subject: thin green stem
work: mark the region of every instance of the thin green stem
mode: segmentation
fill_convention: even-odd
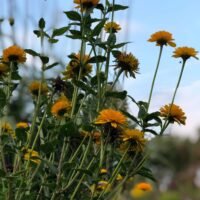
[[[120,169],[121,165],[125,158],[129,149],[129,147],[128,147],[121,158],[113,172],[111,177],[108,182],[108,184],[107,186],[110,185],[111,187]],[[96,200],[101,199],[101,197],[105,194],[107,187],[106,187],[101,193],[98,198],[98,199]]]
[[[186,60],[183,60],[181,71],[179,76],[178,80],[174,93],[172,100],[171,105],[174,103],[175,97],[177,93],[178,87],[179,89],[180,82],[182,78],[183,73],[185,66]]]
[[[160,45],[160,49],[157,63],[155,72],[153,78],[150,91],[148,102],[147,113],[150,105],[150,104],[152,96],[154,86],[157,74],[160,63],[162,52],[163,48],[163,44],[161,47]]]

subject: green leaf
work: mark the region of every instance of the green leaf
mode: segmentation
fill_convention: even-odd
[[[95,8],[99,10],[101,10],[102,14],[104,11],[104,5],[102,4],[98,4]]]
[[[56,43],[60,40],[52,38],[51,38],[50,37],[48,41],[51,43]]]
[[[130,119],[136,123],[139,124],[139,122],[136,117],[135,117],[129,113],[123,110],[119,110]]]
[[[67,11],[69,12],[64,12],[69,19],[75,21],[81,21],[81,16],[78,12],[74,11]]]
[[[92,57],[86,62],[89,63],[96,63],[105,62],[106,61],[106,57],[104,56],[99,55],[97,56]]]
[[[88,92],[90,94],[96,95],[96,93],[91,87],[87,85],[82,81],[80,81],[74,80],[73,82],[76,86],[80,88],[86,92]]]
[[[63,35],[65,32],[69,30],[69,29],[68,25],[67,27],[64,27],[56,29],[53,30],[52,37]]]
[[[74,123],[75,122],[69,121],[64,125],[60,126],[60,135],[67,137],[70,136],[75,137],[79,136],[78,128],[77,127]]]
[[[44,18],[41,18],[39,21],[38,25],[40,29],[44,29],[45,27],[45,22]]]
[[[150,179],[155,182],[157,182],[157,181],[154,176],[151,170],[145,167],[143,167],[136,173],[142,176]]]
[[[129,43],[130,42],[123,42],[125,43],[120,43],[113,46],[112,48],[120,48]]]
[[[34,30],[33,33],[38,37],[42,36],[41,35],[41,31],[37,30]]]
[[[96,85],[98,84],[98,77],[96,74],[95,76],[91,78],[91,85],[95,86]],[[102,72],[100,72],[99,75],[100,83],[103,83],[106,79],[105,78],[105,74]]]
[[[0,168],[0,177],[2,178],[6,176],[6,173],[2,170]]]
[[[16,136],[19,141],[26,142],[27,138],[27,132],[26,134],[27,129],[17,128],[15,130]]]
[[[113,46],[116,42],[116,35],[113,33],[111,33],[108,38],[107,40],[107,44],[110,46]]]
[[[113,50],[112,53],[113,57],[118,58],[118,57],[121,53],[121,51],[115,50]]]
[[[125,6],[118,4],[113,5],[115,6],[109,6],[107,12],[117,11],[124,10],[130,7],[126,6]]]
[[[116,91],[107,91],[105,94],[106,97],[110,97],[117,98],[123,100],[125,99],[127,95],[127,90],[126,92],[125,90],[120,92]]]
[[[81,32],[77,30],[69,30],[69,31],[73,36],[82,37]]]
[[[138,104],[139,108],[138,117],[142,119],[144,119],[147,115],[147,111],[148,103],[147,102],[139,101]]]
[[[97,36],[101,33],[102,29],[103,28],[105,23],[107,19],[103,19],[100,23],[95,26],[92,32],[92,36]]]
[[[0,110],[3,109],[6,104],[6,95],[2,89],[0,89]]]
[[[39,56],[43,64],[47,64],[49,61],[49,57],[45,56]]]
[[[46,66],[44,70],[47,70],[52,68],[58,65],[60,63],[56,62],[50,65]]]
[[[31,49],[25,49],[25,52],[33,56],[39,56],[40,54],[35,51]]]

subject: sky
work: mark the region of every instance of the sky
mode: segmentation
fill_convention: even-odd
[[[184,46],[193,47],[200,52],[200,23],[199,16],[200,0],[169,0],[165,1],[161,0],[115,0],[116,3],[127,5],[130,7],[127,11],[115,12],[115,21],[121,25],[122,29],[117,36],[119,41],[130,41],[127,47],[127,51],[132,53],[140,60],[140,73],[136,75],[136,79],[126,79],[121,83],[124,88],[128,90],[129,94],[137,100],[147,101],[151,83],[157,60],[160,47],[156,47],[154,43],[147,42],[151,34],[160,30],[164,30],[172,33],[177,46]],[[17,43],[25,48],[32,48],[39,51],[39,41],[31,31],[37,28],[37,22],[42,16],[47,22],[47,29],[51,30],[68,24],[68,20],[62,12],[73,9],[73,0],[1,0],[0,14],[0,18],[8,18],[13,15],[16,21],[14,29],[15,37]],[[200,124],[200,61],[192,58],[187,61],[186,66],[180,86],[175,101],[185,112],[187,117],[186,126],[181,126],[174,124],[169,130],[171,133],[192,138],[196,137],[196,131]],[[181,68],[180,60],[172,58],[173,48],[166,46],[164,49],[156,82],[151,105],[150,110],[155,111],[164,105],[170,103],[178,78]],[[57,52],[57,57],[52,59],[57,59],[62,60],[65,64],[67,61],[67,55],[77,50],[79,44],[73,42],[66,38],[62,38],[60,44],[56,44],[53,50]],[[2,24],[2,30],[8,34],[12,33],[6,19]],[[11,41],[8,39],[4,41],[0,40],[0,48],[11,45]],[[131,104],[129,109],[136,115],[137,109]],[[60,72],[63,68],[56,68],[55,74]],[[47,55],[49,50],[47,45],[46,49]],[[30,57],[27,62],[33,62]]]

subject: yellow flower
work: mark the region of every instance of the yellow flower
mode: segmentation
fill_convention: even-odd
[[[106,168],[102,168],[101,170],[100,168],[100,173],[101,175],[109,173],[108,172]]]
[[[9,125],[11,124],[7,122],[3,122],[1,125],[1,131],[3,134],[7,134],[13,137],[14,139],[16,137],[15,133],[11,125]]]
[[[90,74],[92,70],[92,65],[87,63],[87,62],[90,58],[89,55],[84,55],[82,58],[79,53],[77,54],[72,54],[73,57],[67,66],[64,72],[63,71],[64,79],[73,79],[78,77],[79,75],[80,68],[82,69],[81,74],[81,76],[82,78]]]
[[[38,96],[39,92],[40,86],[41,85],[41,95],[45,95],[48,91],[48,88],[46,84],[44,83],[42,83],[42,86],[40,81],[34,81],[30,83],[28,87],[30,92],[31,92],[32,95],[37,96]]]
[[[74,3],[79,5],[77,7],[77,8],[81,8],[81,10],[85,11],[86,10],[94,8],[99,2],[101,0],[74,0]]]
[[[119,68],[122,71],[124,71],[126,76],[128,77],[128,72],[134,79],[135,77],[135,73],[138,73],[139,69],[139,62],[137,58],[131,53],[128,54],[125,52],[121,53],[120,53],[115,62],[117,62],[117,65],[115,69]]]
[[[26,152],[24,154],[24,160],[30,161],[29,160],[37,164],[40,164],[41,160],[39,158],[39,153],[36,151],[29,149],[25,150],[22,151]]]
[[[121,174],[117,174],[116,180],[119,181],[123,180],[123,176]]]
[[[176,48],[174,52],[173,57],[177,58],[181,58],[186,61],[188,59],[191,57],[193,57],[197,59],[199,58],[196,56],[198,52],[198,50],[197,52],[194,48],[186,47],[179,47],[177,48]]]
[[[65,117],[68,112],[70,111],[71,107],[71,103],[63,94],[53,105],[51,108],[51,111],[52,115],[53,115],[58,118],[60,118]]]
[[[14,45],[12,46],[11,46],[3,50],[3,56],[2,58],[4,62],[10,62],[14,61],[12,62],[24,63],[26,60],[26,54],[24,50],[18,46]]]
[[[140,182],[142,183],[139,183],[133,187],[133,188],[130,192],[131,197],[136,198],[140,198],[144,197],[150,193],[153,189],[151,184],[144,182]]]
[[[120,112],[112,109],[105,109],[101,111],[95,122],[95,124],[108,124],[112,126],[114,128],[116,128],[121,125],[125,125],[127,120],[125,116]]]
[[[106,181],[102,180],[98,182],[96,188],[98,191],[106,190],[107,193],[109,191],[111,187],[109,183]]]
[[[152,42],[156,42],[156,45],[159,46],[168,45],[174,47],[177,45],[173,42],[174,39],[172,38],[172,34],[166,31],[158,31],[151,35],[150,39],[147,41]]]
[[[167,105],[166,105],[160,108],[160,115],[163,117],[168,119],[170,123],[178,122],[176,123],[185,125],[186,118],[185,114],[182,109],[178,106],[174,104],[173,103],[171,107],[171,104]]]
[[[120,29],[121,31],[121,29],[120,25],[115,22],[109,22],[105,24],[104,27],[104,28],[107,33],[111,33],[109,32],[114,33],[115,33],[119,31]]]
[[[128,151],[143,151],[145,145],[147,141],[144,137],[144,133],[137,129],[126,129],[122,134],[121,138],[124,143],[121,147],[123,148],[127,146],[129,146],[130,150]]]
[[[0,63],[0,77],[3,76],[5,76],[9,70],[9,69],[8,65],[4,63]]]
[[[16,127],[20,129],[25,129],[29,127],[29,124],[26,122],[20,122],[16,124]]]

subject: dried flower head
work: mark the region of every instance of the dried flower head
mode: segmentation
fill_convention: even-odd
[[[121,29],[120,25],[115,22],[109,22],[105,24],[104,27],[105,31],[108,33],[115,33],[119,31],[120,29],[121,31]]]
[[[41,81],[32,81],[29,85],[28,87],[31,94],[35,96],[38,96],[40,87],[41,84],[41,95],[43,95],[47,94],[48,90],[48,88],[46,84],[44,83],[39,82]]]
[[[64,77],[64,79],[74,79],[78,77],[79,75],[80,68],[82,69],[81,72],[81,78],[82,78],[88,75],[92,72],[92,65],[86,62],[90,59],[89,55],[84,55],[82,58],[79,53],[77,54],[72,54],[73,57],[67,66],[66,69],[63,73]]]
[[[128,78],[128,74],[134,78],[135,78],[135,73],[138,73],[139,69],[139,62],[137,58],[131,53],[127,54],[128,53],[124,52],[118,55],[116,60],[117,64],[115,69],[118,69],[126,73],[125,74]]]
[[[185,114],[182,109],[178,106],[174,104],[169,104],[167,105],[166,105],[160,108],[160,115],[166,119],[168,119],[170,123],[178,122],[176,123],[181,124],[185,125],[186,118]]]
[[[159,46],[168,45],[172,47],[175,47],[176,45],[173,41],[174,39],[172,38],[172,34],[166,31],[158,31],[151,35],[150,39],[147,41],[152,42],[156,42],[156,45]]]
[[[4,62],[11,62],[24,63],[26,60],[26,54],[24,50],[18,46],[14,45],[12,46],[11,46],[3,50],[3,56],[2,58]]]
[[[121,125],[125,125],[127,121],[126,117],[120,112],[116,110],[110,109],[105,109],[101,111],[99,115],[95,121],[95,124],[99,124],[103,125],[107,124],[111,125],[114,128],[116,128]]]
[[[173,57],[177,58],[181,58],[185,61],[191,57],[193,57],[197,59],[198,59],[197,55],[198,51],[197,52],[194,48],[186,47],[180,47],[176,48],[174,52]]]

